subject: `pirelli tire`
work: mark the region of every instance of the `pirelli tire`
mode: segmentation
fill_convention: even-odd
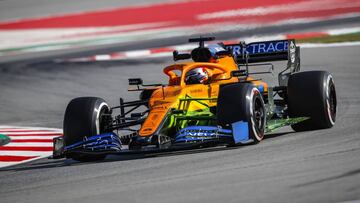
[[[85,136],[90,136],[100,134],[105,132],[104,125],[104,117],[103,115],[110,112],[110,107],[103,99],[95,97],[82,97],[71,100],[66,109],[63,123],[64,139],[65,147],[75,143],[83,140]],[[105,159],[106,155],[98,155],[78,153],[70,153],[72,154],[67,154],[67,158],[71,158],[78,161],[93,161]]]
[[[230,84],[222,85],[219,92],[217,108],[217,118],[219,125],[226,127],[237,121],[243,121],[248,123],[249,134],[249,138],[253,140],[255,144],[256,143],[260,142],[264,137],[266,122],[266,114],[264,102],[262,96],[260,92],[256,87],[249,83],[234,83]]]
[[[289,77],[288,84],[288,105],[290,117],[308,117],[309,119],[291,126],[296,131],[304,131],[329,128],[334,126],[336,118],[337,101],[334,81],[332,75],[325,71],[309,71],[307,72],[301,72],[293,74]]]

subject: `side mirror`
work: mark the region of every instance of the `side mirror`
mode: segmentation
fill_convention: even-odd
[[[142,79],[140,78],[132,78],[128,79],[129,81],[129,85],[142,85],[143,83]]]
[[[247,75],[246,70],[236,70],[231,72],[231,77],[237,77],[246,76]]]
[[[175,61],[179,60],[183,60],[190,59],[191,57],[191,55],[186,53],[180,54],[179,55],[178,51],[173,51],[173,60]]]

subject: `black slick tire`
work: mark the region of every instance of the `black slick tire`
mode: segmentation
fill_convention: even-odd
[[[307,72],[300,72],[291,75],[288,82],[288,102],[289,114],[291,118],[300,117],[309,117],[309,119],[299,123],[291,125],[293,129],[298,132],[303,131],[331,128],[335,124],[337,103],[335,86],[332,75],[325,71],[309,71]]]
[[[99,134],[104,133],[103,117],[102,114],[110,112],[110,108],[106,102],[103,99],[95,97],[82,97],[71,100],[66,109],[63,125],[65,147],[75,143],[83,140],[85,136],[91,136]],[[67,158],[71,158],[78,161],[94,161],[104,159],[106,155],[97,155],[77,153],[68,154]]]
[[[262,96],[260,92],[256,87],[249,83],[234,83],[230,84],[222,85],[219,92],[217,108],[217,114],[218,124],[225,127],[230,125],[235,122],[239,121],[243,121],[248,123],[249,137],[256,143],[260,142],[264,137],[265,128],[266,122],[266,115],[264,103]]]

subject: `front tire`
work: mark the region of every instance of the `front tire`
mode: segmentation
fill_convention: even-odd
[[[309,119],[291,126],[296,131],[304,131],[320,129],[331,128],[335,124],[337,103],[335,86],[332,75],[325,71],[310,71],[306,72],[300,72],[291,75],[288,82],[288,104],[290,117],[309,117]]]
[[[249,83],[234,83],[221,86],[220,89],[218,98],[217,113],[218,123],[222,126],[226,126],[238,121],[243,121],[248,123],[249,134],[249,138],[253,140],[255,144],[256,143],[260,142],[264,137],[265,128],[266,124],[266,115],[264,103],[263,99],[260,92],[256,87]]]
[[[95,97],[82,97],[71,100],[66,109],[63,126],[64,134],[64,138],[65,146],[68,146],[77,142],[83,141],[85,136],[87,137],[100,134],[105,132],[105,125],[106,119],[104,114],[109,114],[110,108],[106,102],[103,99]],[[67,154],[67,158],[71,158],[75,160],[82,161],[92,161],[105,159],[106,155],[94,155],[73,153],[68,155]]]

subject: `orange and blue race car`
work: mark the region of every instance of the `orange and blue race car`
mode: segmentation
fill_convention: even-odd
[[[185,149],[201,147],[224,146],[233,146],[251,143],[259,143],[267,134],[283,126],[290,126],[296,131],[302,131],[331,128],[335,123],[337,101],[334,81],[332,75],[325,71],[314,71],[300,72],[300,48],[296,46],[294,40],[282,40],[232,44],[214,43],[205,45],[205,42],[214,40],[213,37],[201,37],[188,40],[200,45],[189,53],[172,52],[175,63],[164,68],[163,72],[168,78],[168,84],[144,84],[141,78],[129,78],[130,91],[140,91],[140,100],[127,102],[120,98],[120,106],[110,107],[102,98],[92,97],[82,97],[73,99],[68,105],[64,117],[64,137],[54,138],[54,149],[53,158],[70,158],[81,161],[99,160],[110,154],[134,153]],[[278,84],[273,86],[263,80],[255,78],[255,75],[273,73],[274,66],[272,61],[287,61],[286,68],[278,73]],[[259,71],[262,67],[267,67],[268,71]],[[177,63],[181,60],[186,62]]]

